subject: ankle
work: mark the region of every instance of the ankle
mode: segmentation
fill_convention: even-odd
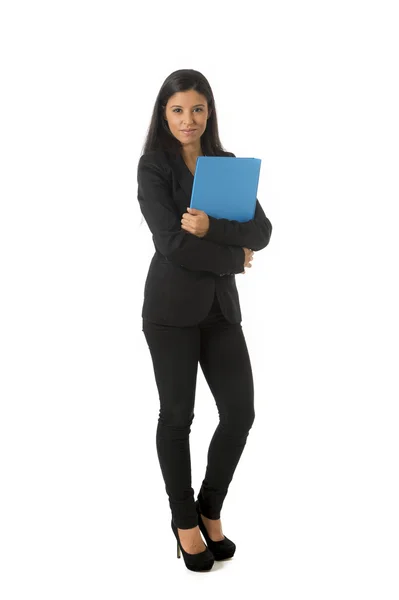
[[[200,530],[198,525],[194,527],[188,529],[184,529],[176,528],[178,529],[179,537],[182,539],[192,541],[199,541],[201,538]]]

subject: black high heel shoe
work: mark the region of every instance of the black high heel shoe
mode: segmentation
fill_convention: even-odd
[[[213,555],[215,560],[222,560],[230,558],[234,555],[236,548],[235,543],[225,536],[223,540],[219,541],[215,541],[211,540],[208,534],[203,520],[202,519],[198,499],[195,504],[198,515],[199,526],[201,531],[205,538],[206,543]]]
[[[214,563],[214,557],[211,551],[207,548],[202,552],[196,554],[192,554],[188,553],[182,548],[179,537],[177,528],[172,519],[171,524],[172,529],[177,541],[177,558],[180,558],[180,552],[182,552],[185,564],[188,569],[194,571],[209,571],[212,567]]]

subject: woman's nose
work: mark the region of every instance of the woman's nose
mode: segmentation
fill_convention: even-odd
[[[188,116],[183,120],[183,124],[184,123],[188,125],[192,123],[193,123],[193,119],[192,116]]]

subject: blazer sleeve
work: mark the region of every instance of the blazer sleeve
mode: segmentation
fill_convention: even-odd
[[[170,192],[166,172],[157,164],[146,155],[142,155],[139,160],[137,172],[138,192],[138,199],[141,211],[152,233],[154,243],[159,252],[171,261],[190,270],[210,271],[221,276],[228,273],[240,273],[244,271],[245,253],[242,248],[235,246],[223,245],[197,237],[181,229],[181,222]]]
[[[249,248],[255,251],[261,250],[267,246],[270,240],[272,229],[272,224],[265,214],[261,205],[257,198],[254,219],[244,222],[222,218],[219,219],[209,215],[209,230],[202,239],[218,243]],[[233,153],[228,153],[233,157],[236,157]]]

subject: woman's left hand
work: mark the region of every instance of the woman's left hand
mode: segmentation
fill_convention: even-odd
[[[182,225],[182,229],[199,237],[204,237],[208,231],[209,227],[209,218],[207,214],[203,211],[198,209],[192,208],[187,208],[188,212],[183,214],[181,221]]]

